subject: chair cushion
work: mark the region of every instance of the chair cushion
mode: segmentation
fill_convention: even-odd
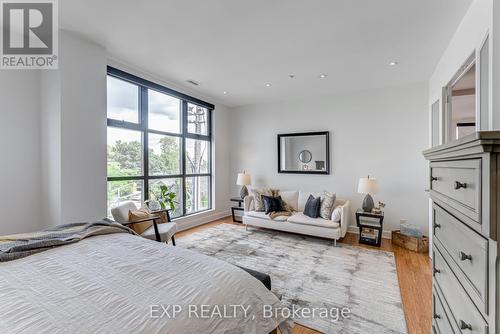
[[[298,211],[298,204],[299,192],[297,191],[280,191],[279,194],[284,202],[291,207],[294,211]]]
[[[172,236],[177,232],[177,227],[176,223],[166,223],[162,224],[158,224],[158,229],[161,239],[162,242],[169,241]],[[152,226],[147,229],[140,235],[148,239],[155,240],[156,240],[156,238],[154,226]]]
[[[136,205],[132,202],[128,201],[129,202],[125,202],[111,210],[111,213],[115,221],[119,222],[120,223],[124,223],[129,221],[129,211],[136,211],[137,209]]]
[[[292,216],[288,218],[287,222],[298,224],[315,226],[329,228],[339,228],[340,224],[336,222],[330,220],[326,220],[322,218],[311,218],[305,215],[301,212],[299,212],[292,215]]]
[[[265,212],[253,211],[248,211],[244,214],[250,217],[263,219],[267,220],[271,220],[275,221],[282,222],[286,221],[288,217],[286,216],[278,216],[273,219],[270,218],[269,215],[265,214]]]

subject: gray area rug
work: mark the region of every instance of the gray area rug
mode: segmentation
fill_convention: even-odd
[[[389,252],[367,249],[341,244],[334,247],[331,241],[281,232],[242,227],[228,224],[223,224],[201,230],[179,239],[178,246],[194,250],[226,261],[230,263],[269,274],[272,280],[272,290],[282,296],[284,304],[291,309],[294,304],[296,308],[310,307],[319,310],[326,308],[340,310],[346,306],[350,311],[348,317],[335,320],[335,314],[331,317],[307,317],[293,318],[296,323],[326,333],[407,333],[396,270],[394,255]]]

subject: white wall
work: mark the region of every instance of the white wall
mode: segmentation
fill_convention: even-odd
[[[381,200],[386,203],[385,231],[398,229],[400,219],[406,219],[420,227],[424,233],[428,234],[427,211],[427,166],[421,152],[426,148],[428,139],[427,85],[423,83],[409,86],[337,96],[326,97],[315,100],[297,100],[279,103],[241,107],[233,110],[231,114],[231,166],[230,181],[235,180],[239,171],[245,170],[252,174],[253,187],[273,186],[284,190],[293,189],[316,191],[328,190],[336,192],[338,197],[351,200],[353,212],[360,207],[364,196],[357,193],[358,179],[369,174],[379,180],[380,193],[374,196],[375,201]],[[277,173],[277,134],[329,130],[331,137],[331,175],[301,175]],[[239,189],[234,185],[231,192],[236,195]]]
[[[1,177],[0,186],[0,235],[31,231],[41,227],[41,205],[39,200],[41,195],[39,138],[40,132],[39,127],[40,119],[38,110],[39,100],[39,73],[34,71],[3,70],[0,75],[0,141],[1,145],[0,172]]]

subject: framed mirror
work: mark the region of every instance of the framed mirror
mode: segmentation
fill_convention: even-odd
[[[312,132],[302,133],[278,134],[278,173],[314,174],[330,174],[329,147],[329,131],[323,132]]]

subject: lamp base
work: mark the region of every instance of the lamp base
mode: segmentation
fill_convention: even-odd
[[[244,185],[243,185],[240,191],[240,196],[243,200],[247,195],[248,197],[248,190],[246,186]]]
[[[364,199],[363,202],[362,207],[363,211],[367,212],[371,212],[374,207],[374,203],[373,199],[370,194],[367,194]]]

